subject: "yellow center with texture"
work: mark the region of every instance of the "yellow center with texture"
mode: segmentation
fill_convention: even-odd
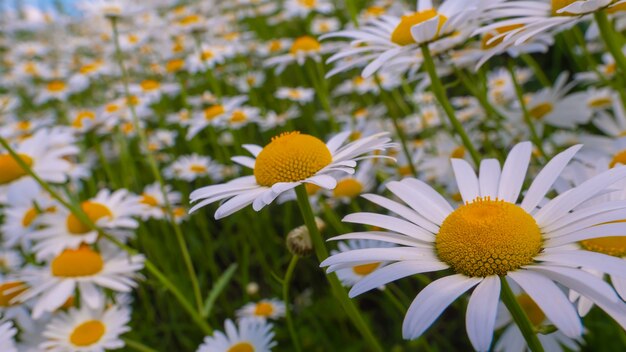
[[[602,253],[608,255],[619,257],[626,257],[626,236],[611,236],[609,237],[603,237],[586,240],[580,242],[581,246],[585,249],[591,251]]]
[[[295,182],[302,181],[314,175],[332,162],[332,156],[325,143],[315,137],[297,132],[289,132],[273,138],[271,142],[258,154],[254,169],[254,174],[257,184],[268,187],[280,182]]]
[[[416,43],[411,33],[411,28],[416,25],[431,19],[438,15],[437,11],[433,9],[413,13],[411,14],[402,16],[400,21],[392,33],[391,37],[391,41],[402,46],[408,45]],[[445,16],[439,14],[439,21],[437,35],[447,20]]]
[[[79,325],[75,328],[70,336],[70,340],[73,345],[82,347],[89,346],[98,342],[102,337],[105,333],[106,329],[105,325],[101,322],[97,320],[89,320]]]
[[[435,248],[440,259],[449,265],[455,271],[470,277],[484,277],[492,275],[503,275],[533,262],[533,258],[540,252],[542,241],[540,229],[532,216],[515,204],[487,198],[478,198],[471,202],[459,207],[446,218],[441,226],[436,238]]]
[[[253,352],[256,350],[255,349],[250,343],[246,342],[240,342],[228,348],[227,352]]]

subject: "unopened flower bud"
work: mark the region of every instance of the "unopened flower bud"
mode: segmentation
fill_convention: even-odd
[[[292,254],[300,256],[306,256],[310,255],[313,251],[313,246],[309,231],[305,224],[294,229],[288,233],[286,242],[289,250]],[[326,224],[319,218],[315,218],[316,224],[319,230],[322,231]]]

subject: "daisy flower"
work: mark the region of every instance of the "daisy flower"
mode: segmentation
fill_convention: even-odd
[[[349,292],[352,297],[393,281],[416,274],[449,270],[450,274],[434,281],[419,293],[409,308],[403,323],[403,336],[408,339],[416,339],[427,330],[447,306],[468,290],[476,287],[470,297],[466,315],[466,330],[475,350],[486,351],[491,345],[502,281],[511,278],[531,297],[556,327],[568,337],[575,338],[581,335],[583,328],[577,312],[557,283],[578,292],[593,301],[622,325],[626,327],[626,307],[608,284],[583,270],[581,266],[622,276],[626,269],[626,261],[602,254],[576,249],[563,249],[565,245],[588,239],[625,233],[626,227],[623,223],[606,223],[626,218],[626,204],[608,203],[577,209],[579,205],[626,177],[626,167],[617,167],[595,177],[538,207],[562,171],[581,146],[574,146],[554,157],[533,180],[521,203],[517,203],[531,156],[532,144],[524,141],[513,148],[501,169],[496,159],[482,160],[478,177],[467,161],[453,158],[452,165],[464,204],[454,209],[443,196],[421,181],[411,178],[388,183],[386,188],[406,204],[378,196],[369,199],[400,217],[371,213],[349,214],[343,221],[378,227],[389,231],[360,232],[339,236],[334,240],[359,239],[377,240],[401,245],[393,248],[374,248],[348,251],[330,257],[321,264],[332,271],[359,264],[381,261],[392,262],[357,283]]]
[[[283,99],[292,101],[300,104],[304,104],[312,102],[314,98],[315,94],[314,89],[308,88],[298,87],[294,88],[284,87],[280,87],[274,95],[279,99]]]
[[[226,320],[225,325],[225,332],[217,331],[211,336],[205,338],[203,343],[198,347],[197,352],[218,352],[241,351],[268,352],[276,345],[274,338],[273,325],[259,319],[245,318],[239,321],[236,326],[231,320]]]
[[[326,44],[321,44],[315,37],[304,35],[293,40],[288,53],[272,57],[265,61],[264,66],[269,67],[275,67],[276,74],[280,74],[289,64],[296,63],[300,66],[304,65],[308,58],[321,63],[321,55],[331,51],[333,47]]]
[[[42,228],[30,233],[28,237],[36,242],[33,247],[37,258],[41,260],[48,257],[57,255],[65,249],[75,249],[84,244],[94,244],[98,239],[99,235],[97,230],[92,229],[67,209],[61,208],[56,212],[43,214],[38,223]],[[112,192],[104,188],[93,198],[81,203],[81,208],[92,222],[110,233],[122,238],[128,237],[138,226],[138,222],[133,217],[139,215],[142,207],[138,197],[123,189]]]
[[[197,154],[186,155],[181,156],[164,171],[164,176],[170,179],[178,179],[186,181],[193,181],[199,178],[209,177],[215,181],[220,181],[222,178],[222,166],[220,165],[209,157],[197,155]]]
[[[612,97],[612,110],[613,114],[612,116],[605,111],[599,112],[597,117],[592,120],[592,123],[606,135],[612,137],[617,138],[626,135],[626,111],[622,103],[619,99]],[[605,101],[600,98],[603,103]]]
[[[165,198],[158,182],[157,182],[145,187],[141,195],[140,201],[142,208],[141,215],[143,219],[155,218],[156,219],[163,219],[166,215],[164,210],[166,206]],[[167,199],[170,205],[175,205],[181,202],[182,197],[181,192],[173,191],[171,185],[165,185],[165,191],[167,194]]]
[[[327,14],[333,10],[333,4],[328,0],[287,0],[284,5],[285,11],[288,17],[299,17],[306,18],[310,13],[314,12]]]
[[[237,311],[237,317],[241,319],[248,318],[253,318],[260,319],[264,321],[270,319],[275,320],[279,318],[284,317],[286,308],[285,303],[278,299],[274,298],[275,299],[265,299],[255,303],[252,302],[245,305]]]
[[[281,194],[291,190],[302,184],[314,184],[326,189],[334,189],[338,182],[331,174],[338,172],[353,173],[358,159],[381,157],[374,155],[366,155],[377,150],[383,150],[391,146],[387,133],[380,133],[343,145],[349,136],[349,132],[340,133],[326,143],[313,136],[296,132],[287,132],[273,138],[271,142],[264,147],[253,145],[243,145],[255,158],[240,156],[232,157],[233,161],[253,170],[254,175],[241,177],[224,184],[208,186],[194,191],[190,196],[191,202],[196,203],[189,212],[193,212],[211,203],[226,200],[215,213],[215,218],[219,219],[229,215],[251,204],[254,210],[258,211],[270,204]]]
[[[102,352],[122,348],[126,344],[119,336],[131,330],[127,324],[130,322],[130,310],[126,307],[112,305],[106,309],[101,308],[93,309],[84,306],[79,309],[73,308],[66,313],[62,312],[48,323],[42,335],[46,338],[40,345],[41,349],[51,352],[64,352],[68,351],[83,352]]]
[[[366,263],[340,269],[336,271],[337,276],[344,286],[348,287],[352,287],[358,282],[379,269],[383,268],[389,262],[374,262],[370,263]],[[338,250],[332,250],[330,255],[333,255],[354,250],[370,248],[377,248],[394,247],[394,244],[390,243],[371,240],[351,240],[347,241],[342,241],[338,243]]]
[[[17,329],[12,326],[14,325],[10,322],[5,322],[0,325],[0,349],[4,352],[16,352],[18,351],[16,347],[14,338],[17,333]]]
[[[46,312],[53,312],[64,304],[74,293],[78,289],[83,304],[94,309],[102,306],[104,302],[103,287],[118,292],[129,292],[136,285],[134,278],[143,267],[144,256],[140,255],[129,256],[116,248],[112,248],[104,243],[100,243],[101,252],[96,251],[87,245],[83,245],[76,249],[67,249],[53,259],[42,268],[28,268],[23,270],[19,276],[29,288],[15,298],[16,301],[23,302],[33,299],[35,303],[33,307],[32,316],[36,319],[40,317]]]
[[[66,181],[73,165],[65,159],[75,156],[80,151],[77,147],[73,145],[74,139],[71,134],[65,132],[57,129],[43,129],[38,131],[30,137],[14,144],[13,148],[20,157],[40,178],[46,181],[56,183],[61,183]],[[0,174],[0,188],[17,181],[27,176],[27,172],[21,168],[12,156],[0,148],[0,169],[3,171]]]
[[[247,97],[243,96],[236,96],[238,97],[224,98],[222,103],[212,105],[204,109],[201,113],[194,115],[193,119],[189,123],[190,127],[187,134],[187,139],[189,140],[193,138],[201,131],[210,126],[214,126],[220,123],[222,119],[231,114],[238,109],[247,101]]]

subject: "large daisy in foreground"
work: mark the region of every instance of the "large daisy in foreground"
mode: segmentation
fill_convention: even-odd
[[[400,217],[371,213],[349,214],[343,221],[374,226],[389,231],[359,232],[338,236],[334,240],[365,239],[396,243],[399,247],[362,249],[339,253],[321,263],[331,271],[359,264],[386,261],[391,262],[357,283],[349,293],[354,296],[402,278],[421,273],[447,270],[450,274],[431,283],[419,293],[409,308],[403,324],[403,336],[409,340],[419,337],[455,299],[475,286],[467,307],[466,328],[473,346],[478,350],[488,350],[491,344],[501,288],[501,278],[510,278],[524,290],[562,333],[573,338],[581,335],[583,328],[575,308],[557,284],[570,288],[593,301],[622,325],[626,327],[626,307],[609,285],[580,267],[623,276],[626,272],[626,261],[613,257],[565,245],[592,238],[620,235],[626,232],[626,223],[609,223],[626,218],[626,205],[622,202],[611,202],[578,208],[587,200],[610,190],[611,185],[626,177],[626,167],[617,167],[599,175],[538,207],[556,179],[581,146],[574,146],[553,158],[535,178],[521,203],[517,203],[530,159],[532,147],[528,141],[512,149],[502,169],[497,161],[492,159],[482,160],[478,177],[466,161],[453,158],[452,163],[459,189],[465,204],[455,209],[440,194],[423,182],[412,178],[388,183],[387,188],[407,205],[376,195],[368,195],[367,199],[395,213]]]
[[[249,145],[243,145],[255,158],[240,156],[233,157],[232,160],[246,167],[253,169],[254,175],[241,177],[227,183],[201,188],[191,193],[190,197],[192,203],[198,202],[189,212],[193,212],[211,203],[228,200],[216,210],[215,219],[221,219],[251,204],[256,212],[274,201],[279,195],[305,183],[313,184],[326,189],[333,189],[337,186],[336,172],[353,174],[358,160],[369,158],[385,157],[381,155],[366,155],[375,151],[380,151],[392,146],[386,133],[380,133],[343,145],[350,136],[350,132],[340,133],[326,143],[313,136],[296,132],[287,132],[273,138],[271,142],[264,147]]]

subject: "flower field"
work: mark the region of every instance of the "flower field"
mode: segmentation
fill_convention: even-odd
[[[175,0],[40,1],[37,6],[15,1],[0,5],[0,352],[196,351],[200,352],[335,351],[484,351],[511,352],[626,351],[626,0],[232,0],[179,1]]]

